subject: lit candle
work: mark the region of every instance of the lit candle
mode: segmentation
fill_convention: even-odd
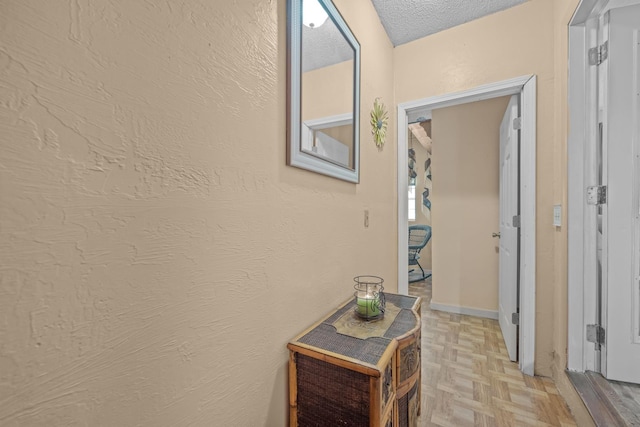
[[[367,317],[372,317],[380,315],[379,302],[378,295],[366,294],[362,296],[358,295],[357,299],[358,311],[360,315]]]
[[[366,320],[376,319],[384,315],[385,307],[385,301],[382,284],[384,280],[380,277],[363,275],[354,277],[355,284],[354,287],[355,291],[354,293],[356,306],[354,310],[358,316]]]

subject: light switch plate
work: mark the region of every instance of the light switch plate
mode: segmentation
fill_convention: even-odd
[[[557,227],[561,227],[561,222],[562,212],[561,205],[554,205],[553,210],[553,225]]]

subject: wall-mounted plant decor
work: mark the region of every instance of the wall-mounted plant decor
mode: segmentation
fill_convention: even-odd
[[[385,142],[387,126],[388,122],[388,113],[383,103],[378,100],[381,98],[375,98],[373,108],[371,112],[371,119],[372,133],[376,146],[380,149],[382,148]]]

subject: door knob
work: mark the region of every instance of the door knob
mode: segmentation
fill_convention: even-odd
[[[500,232],[496,233],[494,233],[496,232],[492,233],[492,237],[494,238],[496,237],[500,238]]]

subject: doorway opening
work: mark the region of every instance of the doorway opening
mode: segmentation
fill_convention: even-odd
[[[640,330],[640,240],[639,177],[640,129],[637,118],[640,113],[640,0],[582,0],[569,24],[569,116],[571,124],[568,141],[568,301],[576,302],[568,306],[568,349],[567,366],[569,377],[595,421],[601,425],[634,425],[640,423]]]
[[[408,157],[408,217],[409,225],[408,230],[409,252],[409,283],[420,282],[432,276],[432,261],[432,174],[431,168],[432,156],[432,123],[430,111],[421,111],[414,114],[418,116],[408,118],[408,136],[409,140]]]
[[[569,305],[568,370],[580,373],[588,371],[598,372],[608,379],[640,384],[640,308],[639,241],[640,223],[638,190],[640,169],[640,130],[637,119],[640,109],[640,0],[591,0],[581,2],[569,25],[569,111],[571,124],[568,142],[568,239],[568,299],[579,303]]]
[[[518,358],[521,371],[529,375],[534,375],[535,343],[535,237],[536,127],[536,77],[529,75],[478,87],[465,91],[403,103],[398,105],[398,249],[398,290],[405,295],[408,291],[407,249],[408,243],[408,202],[407,198],[408,178],[407,172],[408,126],[410,114],[421,109],[430,110],[510,95],[519,95],[520,127],[520,155],[518,161],[520,172],[520,180],[518,187],[520,198],[518,202],[519,207],[520,237],[518,247],[520,256],[517,273],[520,284],[520,292],[518,297],[519,311],[519,341]]]

